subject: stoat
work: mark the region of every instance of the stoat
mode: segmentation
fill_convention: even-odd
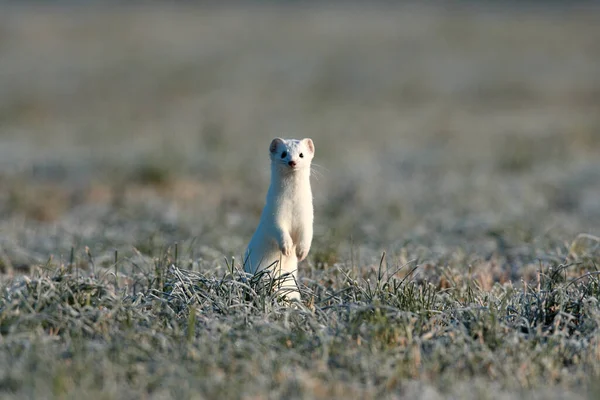
[[[276,277],[289,273],[288,278],[280,282],[282,293],[289,299],[301,299],[296,282],[298,263],[306,258],[310,250],[313,233],[313,205],[310,181],[311,164],[315,151],[314,143],[309,137],[301,140],[274,138],[269,147],[271,163],[271,179],[264,208],[257,228],[248,245],[244,259],[244,272],[253,275],[269,267]]]

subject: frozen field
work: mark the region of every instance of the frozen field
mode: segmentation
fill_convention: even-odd
[[[0,5],[0,270],[4,274],[0,313],[0,397],[113,398],[433,398],[597,397],[600,368],[600,142],[600,9],[555,10],[448,7],[271,6],[23,7]],[[279,304],[264,287],[246,300],[240,284],[227,271],[238,261],[258,221],[269,179],[268,144],[275,137],[313,138],[316,148],[314,181],[315,235],[309,261],[299,267],[305,305],[295,310]]]

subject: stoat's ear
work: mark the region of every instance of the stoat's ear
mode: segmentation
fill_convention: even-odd
[[[312,140],[313,139],[307,138],[303,139],[303,140],[309,150],[314,154],[315,150],[314,144]]]
[[[273,139],[270,145],[270,152],[272,153],[276,152],[279,145],[284,143],[284,140],[280,138],[277,138]]]

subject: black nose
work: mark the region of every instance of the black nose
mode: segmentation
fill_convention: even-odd
[[[290,167],[294,167],[296,166],[296,162],[294,161],[289,161],[288,164]]]

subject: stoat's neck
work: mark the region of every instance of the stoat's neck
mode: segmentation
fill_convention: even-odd
[[[302,191],[309,190],[310,192],[310,168],[305,168],[295,171],[291,171],[288,173],[282,173],[282,171],[273,165],[271,169],[271,181],[269,189],[269,196],[279,196],[282,194],[289,193],[293,196],[297,193]]]

